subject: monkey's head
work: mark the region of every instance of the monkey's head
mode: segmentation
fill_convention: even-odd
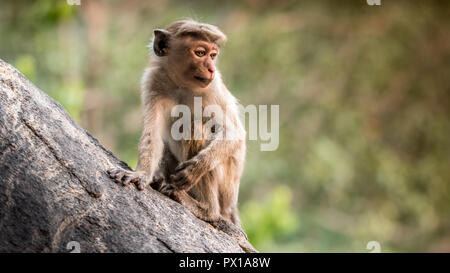
[[[168,72],[170,78],[179,86],[194,89],[199,89],[206,88],[214,79],[216,72],[215,64],[218,56],[220,47],[226,40],[226,36],[215,26],[188,20],[181,20],[173,23],[165,29],[158,29],[154,30],[153,48],[154,52],[159,58],[163,66]]]

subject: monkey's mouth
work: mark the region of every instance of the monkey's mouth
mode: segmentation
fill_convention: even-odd
[[[213,80],[211,79],[209,79],[198,76],[194,76],[195,79],[207,85],[208,84]]]

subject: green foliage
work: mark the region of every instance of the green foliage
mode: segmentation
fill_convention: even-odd
[[[228,36],[228,42],[221,52],[218,65],[227,85],[243,104],[280,104],[280,146],[275,152],[260,152],[259,141],[248,141],[247,159],[239,196],[242,221],[252,243],[263,251],[351,251],[366,252],[366,243],[375,239],[381,243],[382,251],[450,251],[450,221],[448,217],[450,192],[450,77],[450,43],[447,38],[450,28],[450,20],[445,4],[435,1],[419,1],[413,5],[406,1],[384,1],[381,7],[370,7],[363,1],[193,1],[118,1],[82,1],[82,6],[70,6],[60,0],[28,1],[2,1],[0,11],[0,57],[13,64],[38,86],[60,102],[76,120],[123,160],[135,167],[137,160],[137,145],[141,129],[139,87],[140,77],[148,59],[148,45],[154,28],[164,27],[172,21],[187,17],[219,25]]]
[[[62,104],[71,116],[75,121],[80,122],[83,109],[86,89],[81,81],[66,81],[64,86],[58,87],[58,90],[62,90],[59,88],[63,88],[64,92],[60,92],[54,91],[54,98]]]
[[[18,56],[18,57],[15,62],[14,65],[17,69],[29,79],[33,82],[36,78],[36,61],[33,55],[25,54]]]
[[[269,198],[263,202],[254,200],[246,202],[241,209],[241,216],[244,220],[243,225],[250,240],[256,248],[260,249],[264,247],[264,244],[270,244],[278,238],[282,238],[294,232],[298,227],[298,219],[291,206],[292,196],[291,190],[285,186],[277,186],[270,194]]]

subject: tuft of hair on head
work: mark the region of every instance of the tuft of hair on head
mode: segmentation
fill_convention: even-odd
[[[213,42],[220,46],[224,45],[227,40],[226,35],[217,27],[213,25],[205,23],[201,23],[190,19],[185,19],[187,20],[182,20],[176,21],[169,25],[166,29],[169,33],[175,37],[190,36],[208,41]]]

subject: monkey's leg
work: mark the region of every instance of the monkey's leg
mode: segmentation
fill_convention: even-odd
[[[174,200],[175,200],[187,208],[197,217],[205,221],[209,222],[218,219],[220,215],[220,211],[216,187],[215,186],[214,181],[206,181],[204,180],[199,183],[197,187],[190,192],[182,191],[174,191],[172,195]]]
[[[164,184],[166,184],[169,180],[169,176],[171,175],[178,164],[178,161],[167,146],[165,146],[164,149],[163,156],[159,165],[159,167],[155,173],[153,177],[153,182],[152,180],[151,186],[154,190],[161,191],[162,188]]]
[[[245,252],[252,253],[258,252],[254,248],[248,241],[247,236],[243,230],[226,219],[218,213],[212,214],[210,209],[204,203],[200,203],[192,197],[185,191],[172,192],[172,198],[190,210],[196,217],[209,223],[214,227],[219,230],[234,238]]]
[[[232,223],[239,227],[241,227],[241,222],[238,214],[238,210],[237,205],[233,205],[231,208],[231,219]]]
[[[198,218],[204,221],[210,221],[213,219],[212,218],[208,212],[207,207],[206,205],[202,204],[193,198],[185,191],[178,191],[171,194],[170,193],[170,197],[185,207],[190,211]]]
[[[223,217],[221,216],[220,218],[214,221],[208,221],[209,223],[217,229],[223,232],[232,237],[237,241],[239,245],[245,252],[250,253],[256,253],[257,251],[250,243],[246,234],[241,227],[239,227],[227,220]]]

